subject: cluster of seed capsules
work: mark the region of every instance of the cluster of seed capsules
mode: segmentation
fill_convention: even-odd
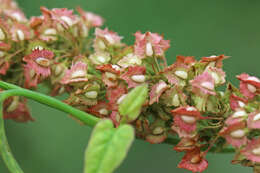
[[[201,172],[207,168],[208,163],[204,157],[209,150],[220,151],[229,145],[236,149],[237,153],[232,162],[254,167],[256,171],[260,162],[260,140],[259,136],[260,120],[260,79],[244,73],[236,77],[241,81],[239,89],[228,83],[225,91],[218,88],[225,84],[225,73],[222,69],[222,61],[228,57],[223,55],[204,57],[197,61],[194,57],[177,56],[177,60],[169,67],[166,62],[165,52],[169,47],[169,41],[164,39],[160,34],[148,32],[144,33],[136,32],[134,45],[129,46],[121,42],[122,38],[118,34],[107,29],[100,28],[103,24],[103,20],[100,16],[77,8],[78,15],[74,14],[72,10],[64,9],[48,9],[41,6],[42,16],[27,18],[14,1],[7,0],[0,0],[0,79],[30,89],[36,89],[39,84],[43,84],[51,89],[51,96],[67,93],[68,97],[63,101],[72,106],[101,118],[109,118],[114,122],[115,126],[119,126],[121,122],[121,116],[118,110],[118,106],[124,99],[128,92],[137,86],[147,83],[149,90],[149,95],[137,119],[126,121],[135,127],[137,136],[153,144],[163,142],[169,138],[177,136],[180,140],[173,150],[186,153],[178,166],[195,172]],[[26,105],[26,99],[21,97],[11,97],[4,103],[4,119],[11,119],[21,122],[34,121]],[[136,97],[132,102],[139,102]]]

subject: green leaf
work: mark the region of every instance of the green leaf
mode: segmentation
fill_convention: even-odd
[[[99,122],[96,126],[93,131],[87,148],[85,154],[85,164],[84,173],[112,173],[121,163],[126,156],[129,148],[132,143],[134,139],[134,129],[129,125],[122,125],[115,129],[111,120],[106,119]]]
[[[148,87],[145,83],[144,85],[137,86],[137,87],[130,91],[127,95],[119,105],[119,111],[122,116],[123,116],[122,121],[123,122],[130,122],[134,120],[139,116],[142,106],[144,103],[148,95]]]

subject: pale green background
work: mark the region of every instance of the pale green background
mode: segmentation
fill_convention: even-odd
[[[227,73],[228,79],[238,85],[235,75],[244,72],[260,76],[259,71],[260,59],[259,55],[260,45],[260,0],[88,0],[84,1],[76,0],[18,0],[20,6],[24,9],[28,16],[40,14],[39,9],[40,6],[45,6],[49,8],[58,7],[74,8],[78,5],[85,9],[101,14],[106,20],[106,26],[124,36],[127,43],[133,43],[134,39],[133,35],[137,30],[163,33],[166,39],[171,39],[171,47],[167,54],[168,59],[171,64],[175,60],[175,56],[180,54],[187,55],[193,55],[198,57],[224,53],[233,57],[225,61],[224,69]],[[14,153],[19,162],[26,173],[81,173],[83,166],[83,152],[88,140],[91,128],[80,126],[62,113],[30,101],[33,116],[38,120],[34,123],[20,124],[9,121],[6,123],[9,142]],[[183,154],[178,154],[172,150],[172,146],[166,145],[152,145],[145,142],[136,141],[129,153],[129,156],[116,172],[119,173],[160,173],[189,172],[176,168]],[[232,172],[241,173],[251,172],[251,169],[238,166],[231,165],[230,162],[232,158],[232,154],[208,154],[209,168],[204,172],[209,173],[219,172],[226,173]],[[7,170],[0,159],[0,173],[7,173]]]

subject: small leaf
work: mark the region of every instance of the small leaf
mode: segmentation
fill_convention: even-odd
[[[119,107],[119,111],[122,116],[123,116],[122,121],[125,122],[130,122],[136,119],[140,113],[142,106],[144,103],[148,95],[148,88],[146,84],[144,85],[142,85],[138,86],[129,92],[122,102],[120,103]]]
[[[115,129],[111,120],[106,119],[99,122],[94,129],[92,133],[91,138],[85,153],[85,164],[84,173],[112,173],[121,163],[126,156],[129,148],[134,139],[134,129],[129,125],[122,125]]]

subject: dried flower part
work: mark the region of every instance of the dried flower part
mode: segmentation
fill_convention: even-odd
[[[127,71],[123,74],[121,76],[122,79],[125,80],[128,85],[128,88],[133,88],[145,82],[145,78],[146,68],[142,66],[130,66]]]
[[[95,13],[85,11],[79,7],[77,7],[77,10],[80,14],[82,18],[88,27],[99,27],[103,25],[104,21],[104,19],[98,15],[94,14]]]
[[[34,119],[32,118],[28,108],[26,104],[26,100],[22,100],[24,101],[22,102],[18,100],[12,99],[7,99],[4,103],[4,119],[11,119],[18,122],[23,122],[34,121]],[[7,109],[11,107],[9,106],[13,106],[12,109]]]
[[[192,86],[192,90],[195,94],[200,95],[216,95],[216,94],[214,90],[215,89],[214,80],[210,74],[206,71],[203,72],[203,73],[199,75],[194,79],[190,81],[190,82]]]
[[[203,172],[208,166],[208,161],[203,158],[202,153],[201,153],[199,148],[195,148],[195,149],[186,153],[182,160],[178,165],[179,168],[183,168],[189,170],[193,172]]]
[[[217,56],[215,55],[211,55],[213,56],[206,57],[202,57],[200,62],[205,63],[206,63],[210,66],[220,68],[222,68],[223,64],[222,61],[227,58],[229,58],[229,56],[221,55]]]
[[[111,106],[109,106],[110,110],[118,111],[116,110],[118,110],[118,106],[123,100],[126,95],[127,91],[126,86],[125,86],[121,84],[122,85],[119,85],[115,88],[108,88],[107,90],[106,97],[109,102],[108,104]]]
[[[26,64],[25,66],[24,64],[24,75],[25,79],[24,84],[25,88],[32,88],[37,87],[37,84],[40,83],[40,75],[36,73],[37,72],[33,69],[32,69],[30,64]]]
[[[248,103],[247,99],[242,98],[237,96],[233,94],[231,94],[229,99],[229,103],[232,110],[240,109],[246,107],[244,106]]]
[[[193,57],[195,56],[186,56],[178,55],[176,58],[177,63],[180,64],[184,64],[190,66],[194,65],[196,62],[195,58]]]
[[[247,121],[247,127],[250,129],[260,129],[260,111],[255,111],[257,112],[253,112],[249,114]]]
[[[256,94],[259,94],[260,92],[260,81],[257,77],[253,76],[249,76],[248,74],[244,73],[242,74],[237,76],[237,77],[240,81],[240,92],[246,97],[250,99],[254,98]]]
[[[31,54],[28,55],[23,58],[23,61],[27,62],[27,66],[28,66],[35,71],[36,74],[39,75],[43,76],[44,78],[49,76],[51,73],[50,66],[54,57],[54,53],[51,51],[47,50],[43,50],[35,49],[37,50],[33,50]]]
[[[64,76],[60,82],[62,83],[60,84],[69,84],[81,82],[85,82],[88,81],[87,74],[87,64],[81,61],[79,61],[74,64],[72,64],[71,68],[68,70],[66,72]]]
[[[219,133],[221,136],[225,137],[226,141],[233,146],[237,148],[242,147],[240,146],[246,145],[247,141],[246,132],[246,126],[245,122],[242,121],[228,126],[223,128]]]
[[[197,135],[196,131],[191,132],[187,132],[179,127],[180,126],[176,126],[174,123],[171,127],[172,130],[178,134],[179,138],[193,138]]]
[[[165,82],[161,80],[162,81],[160,81],[156,84],[152,86],[150,94],[150,99],[149,103],[150,105],[156,102],[159,102],[159,99],[163,92],[167,90],[169,87]]]
[[[163,142],[167,137],[166,133],[162,133],[164,134],[156,135],[147,135],[145,139],[145,140],[151,144],[159,144]]]
[[[192,151],[196,148],[196,144],[197,140],[196,142],[195,138],[181,138],[181,140],[176,146],[175,145],[173,149],[176,151],[181,152],[185,151],[186,152]]]
[[[110,115],[109,108],[108,102],[107,104],[105,101],[100,101],[95,105],[93,106],[88,109],[87,108],[87,112],[88,112],[97,116],[98,117],[102,118],[107,117]]]
[[[134,66],[138,65],[138,66],[142,64],[142,62],[141,58],[140,58],[136,55],[132,53],[130,53],[128,54],[118,61],[117,64],[124,68],[126,68],[130,66]]]
[[[253,139],[248,142],[245,148],[241,150],[241,152],[247,159],[257,163],[260,163],[260,142],[259,138],[255,138],[257,139]]]
[[[181,105],[186,105],[186,102],[187,96],[183,93],[181,88],[177,86],[167,89],[161,97],[163,103],[168,106],[173,106],[177,107]]]
[[[134,48],[136,56],[137,55],[141,57],[142,58],[144,58],[148,56],[154,56],[152,55],[159,56],[163,56],[165,51],[170,47],[169,42],[171,41],[167,40],[164,40],[162,36],[156,33],[147,32],[144,34],[143,34],[140,32],[136,32],[135,35],[136,38]]]

